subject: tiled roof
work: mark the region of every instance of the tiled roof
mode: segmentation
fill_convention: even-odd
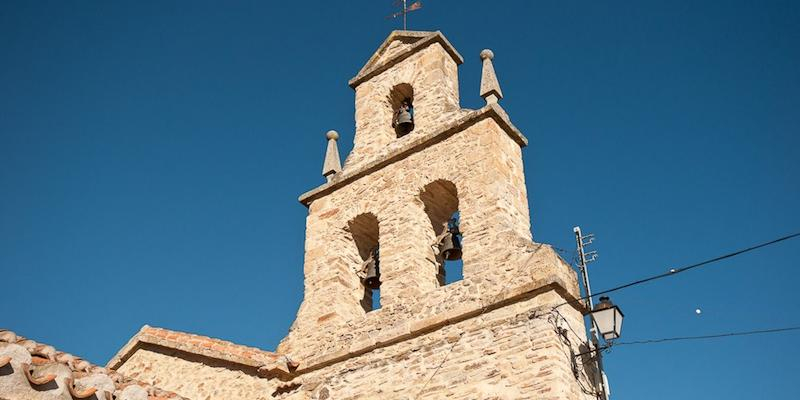
[[[95,365],[74,355],[56,350],[53,346],[42,344],[18,335],[11,331],[0,329],[0,398],[35,398],[52,399],[79,399],[86,398],[102,400],[180,400],[184,398],[176,394],[124,376],[115,371]]]
[[[117,369],[143,344],[149,344],[182,351],[215,359],[231,362],[258,369],[259,373],[266,377],[275,376],[284,379],[291,377],[298,364],[292,361],[286,356],[252,347],[241,345],[215,338],[149,326],[145,325],[108,363],[107,367],[111,369]]]

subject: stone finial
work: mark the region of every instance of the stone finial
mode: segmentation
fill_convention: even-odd
[[[326,137],[328,140],[326,153],[323,166],[323,175],[329,183],[335,174],[342,171],[337,144],[336,142],[339,138],[339,134],[335,130],[331,130],[326,133]]]
[[[494,55],[492,51],[488,49],[483,49],[480,54],[480,58],[482,59],[482,70],[480,88],[480,96],[486,100],[487,104],[497,103],[503,96],[495,72],[492,62]]]

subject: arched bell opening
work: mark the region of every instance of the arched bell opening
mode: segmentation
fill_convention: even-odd
[[[380,287],[381,283],[380,270],[379,241],[379,229],[377,217],[370,213],[359,215],[348,223],[348,229],[351,234],[360,258],[360,264],[356,267],[356,272],[363,288],[363,296],[360,302],[366,313],[367,312],[380,308]]]
[[[413,103],[414,93],[413,88],[410,84],[402,83],[393,87],[389,94],[388,99],[392,109],[392,126],[398,138],[402,137],[414,130],[414,110]]]
[[[459,201],[456,187],[453,183],[445,180],[437,180],[425,186],[420,194],[420,198],[424,205],[425,211],[430,221],[435,238],[431,244],[437,264],[437,279],[440,287],[459,280],[463,278],[462,241],[463,236],[459,226],[460,222]]]

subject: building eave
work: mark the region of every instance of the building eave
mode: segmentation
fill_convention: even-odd
[[[277,377],[283,379],[291,378],[297,365],[288,358],[275,353],[204,336],[197,335],[157,328],[144,325],[137,334],[128,341],[107,364],[107,369],[118,370],[138,349],[148,345],[175,350],[216,360],[223,361],[254,369],[261,375],[265,377]]]

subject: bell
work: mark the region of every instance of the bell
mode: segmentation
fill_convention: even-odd
[[[439,246],[440,252],[445,260],[451,260],[449,261],[460,260],[462,257],[462,248],[459,236],[455,235],[450,231],[449,230],[445,236],[442,239]]]
[[[363,281],[364,286],[370,289],[379,289],[381,285],[379,265],[374,255],[370,255],[365,268],[366,272],[366,275]]]
[[[398,112],[396,122],[396,130],[399,135],[404,135],[410,133],[414,128],[414,124],[413,119],[409,111],[405,108],[401,108]]]

